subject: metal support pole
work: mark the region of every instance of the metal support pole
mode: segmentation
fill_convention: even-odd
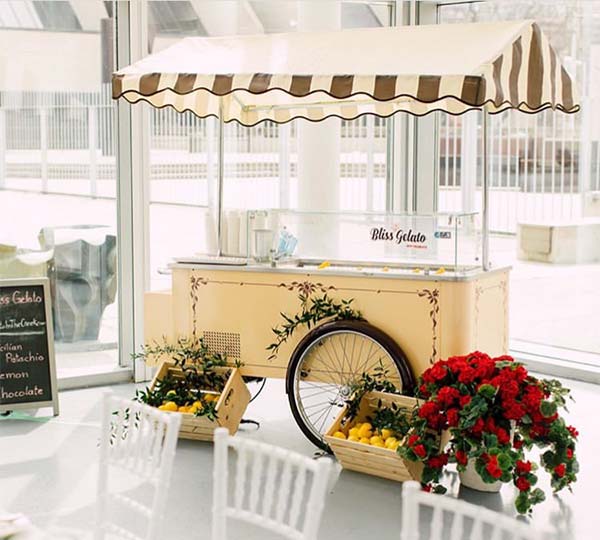
[[[225,136],[224,132],[225,126],[223,115],[223,110],[222,97],[219,106],[219,120],[218,143],[218,160],[217,183],[217,256],[223,255],[223,201],[224,179],[224,169],[225,147],[224,149]]]
[[[489,114],[485,106],[482,111],[483,116],[482,119],[482,159],[483,169],[482,192],[482,266],[484,271],[488,271],[490,267],[489,262],[489,177],[488,132]]]

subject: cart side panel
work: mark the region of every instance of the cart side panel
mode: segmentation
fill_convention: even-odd
[[[185,335],[203,337],[214,350],[227,352],[230,357],[243,361],[242,375],[284,377],[289,359],[298,342],[308,331],[304,328],[299,329],[288,342],[282,345],[276,357],[270,360],[266,347],[275,340],[272,328],[281,323],[281,311],[293,316],[300,310],[299,289],[309,284],[319,294],[325,293],[337,299],[354,299],[354,306],[361,311],[368,321],[390,335],[404,351],[415,375],[419,375],[437,359],[470,352],[477,349],[494,354],[505,353],[508,341],[508,272],[483,273],[469,281],[394,279],[371,276],[362,277],[333,275],[324,272],[312,274],[283,273],[276,270],[256,272],[228,268],[218,269],[212,268],[173,268],[172,322],[170,336]]]

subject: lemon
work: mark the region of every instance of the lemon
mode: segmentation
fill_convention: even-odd
[[[366,437],[370,438],[372,436],[371,425],[368,423],[364,423],[359,429],[359,435],[361,438]]]
[[[360,438],[358,436],[354,435],[349,435],[347,440],[355,442],[360,442]]]
[[[346,435],[342,432],[340,431],[336,431],[333,435],[334,438],[342,439],[346,439]]]
[[[370,439],[366,437],[361,437],[359,441],[361,443],[370,445]]]
[[[396,451],[398,448],[400,444],[400,441],[396,441],[394,444],[389,447],[391,450]]]
[[[187,406],[181,406],[178,408],[178,412],[186,413],[189,412],[189,407]]]
[[[385,446],[384,442],[380,439],[375,442],[372,442],[371,445],[376,447],[385,448]]]
[[[168,401],[164,403],[163,404],[161,410],[172,412],[176,412],[178,409],[178,407],[176,403],[172,401]]]
[[[385,428],[381,430],[381,436],[384,441],[393,436],[393,431]]]
[[[355,423],[353,427],[357,429],[360,429],[362,427],[363,423]]]
[[[202,409],[203,407],[203,405],[201,401],[197,400],[192,405],[192,407],[194,407],[198,409]]]
[[[359,428],[354,427],[349,430],[349,436],[359,437]]]
[[[377,445],[380,443],[384,444],[383,443],[383,441],[381,437],[376,435],[370,438],[370,443],[373,445]]]
[[[393,446],[398,444],[398,440],[394,437],[390,437],[385,440],[385,447],[391,449],[393,449]]]

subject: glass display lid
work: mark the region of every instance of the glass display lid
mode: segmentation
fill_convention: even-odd
[[[249,264],[268,265],[276,267],[296,267],[338,270],[342,269],[367,271],[440,273],[451,272],[461,273],[481,268],[481,230],[478,213],[439,213],[430,215],[375,213],[293,211],[274,209],[270,210],[251,210],[246,213],[246,220],[240,220],[240,236],[246,240],[240,242],[240,255],[247,257]]]

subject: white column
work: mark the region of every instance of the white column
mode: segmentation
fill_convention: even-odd
[[[299,210],[333,211],[339,209],[340,157],[340,119],[332,118],[315,124],[306,120],[297,120],[298,136],[298,206]],[[314,31],[337,30],[341,28],[341,5],[339,1],[317,2],[299,1],[298,6],[298,31]],[[302,253],[312,255],[316,252],[327,253],[333,250],[337,235],[335,229],[328,227],[320,238],[308,238],[306,234],[301,235],[299,248]]]
[[[478,113],[474,112],[470,112],[461,117],[462,127],[461,139],[460,186],[461,190],[462,210],[466,212],[476,211],[476,206],[475,202],[476,184],[478,173],[477,159],[479,146],[478,141]]]

